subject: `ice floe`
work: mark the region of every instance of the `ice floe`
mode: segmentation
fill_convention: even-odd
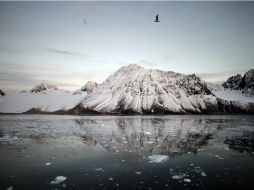
[[[7,135],[5,136],[0,137],[0,143],[1,141],[4,142],[12,142],[17,140],[19,138],[15,136],[12,136],[14,137]]]
[[[189,179],[185,179],[182,181],[189,183],[192,181]]]
[[[169,156],[165,155],[150,155],[152,156],[148,156],[149,161],[150,159],[149,163],[163,163],[167,161],[168,159],[169,161]]]
[[[194,129],[190,129],[189,133],[195,135],[199,135],[201,132],[199,130],[192,128]]]
[[[95,168],[95,171],[102,171],[103,172],[104,171],[103,168]]]
[[[177,180],[183,179],[185,175],[176,175],[172,176],[172,179]]]
[[[67,177],[63,176],[57,176],[54,180],[49,183],[52,185],[56,185],[61,183],[67,179]]]

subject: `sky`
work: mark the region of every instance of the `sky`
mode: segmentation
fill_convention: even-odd
[[[0,89],[30,89],[35,85],[41,82],[51,82],[60,88],[72,90],[78,89],[90,80],[100,83],[119,68],[128,64],[137,64],[144,67],[168,71],[169,70],[186,74],[195,73],[204,80],[211,82],[220,82],[237,73],[243,74],[254,66],[254,2],[0,2]],[[159,14],[160,23],[154,23],[155,14]]]

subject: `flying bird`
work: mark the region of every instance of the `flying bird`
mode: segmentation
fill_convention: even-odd
[[[160,22],[159,19],[159,15],[157,14],[154,22]]]
[[[86,20],[84,17],[84,24],[87,25]]]

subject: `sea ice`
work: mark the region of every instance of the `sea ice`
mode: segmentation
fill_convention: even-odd
[[[200,134],[200,131],[196,129],[191,129],[189,132],[192,134],[196,135]]]
[[[169,161],[169,156],[165,155],[150,155],[152,156],[148,156],[149,161],[150,159],[149,163],[162,163],[167,161],[168,159]]]
[[[56,185],[61,183],[67,179],[67,177],[63,176],[57,176],[54,180],[49,183],[52,185]]]
[[[189,183],[192,181],[189,179],[185,179],[182,181]]]
[[[101,168],[95,168],[96,171],[103,171],[103,169]]]
[[[173,178],[171,179],[179,180],[183,178],[185,176],[183,175],[175,175],[171,177]]]
[[[201,177],[202,176],[206,177],[207,175],[203,170],[201,173]]]
[[[10,142],[14,141],[18,139],[19,138],[15,136],[13,137],[12,137],[8,135],[5,136],[1,137],[0,138],[0,143],[1,141],[4,142]]]

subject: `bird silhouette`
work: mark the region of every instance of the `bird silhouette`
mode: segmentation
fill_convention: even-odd
[[[154,22],[160,22],[159,19],[159,15],[157,14]]]

